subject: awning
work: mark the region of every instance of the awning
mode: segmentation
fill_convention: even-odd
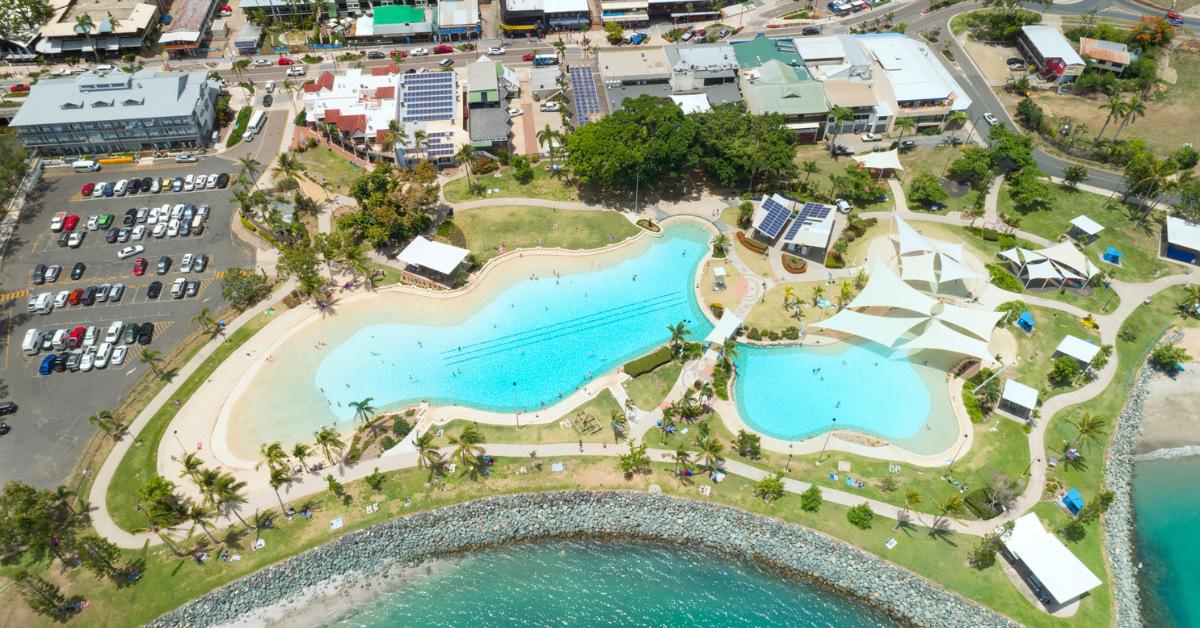
[[[1116,258],[1122,258],[1123,256],[1118,250],[1112,247],[1106,247],[1106,256]]]
[[[1005,314],[1004,312],[976,310],[945,304],[941,304],[934,308],[932,313],[937,319],[963,330],[985,341],[989,340],[993,329],[997,323]]]
[[[635,22],[643,22],[649,19],[648,14],[644,13],[625,13],[627,14],[615,15],[608,15],[602,16],[602,23],[608,23]]]
[[[1095,235],[1106,228],[1086,216],[1081,215],[1069,221],[1073,226],[1090,235]]]
[[[720,320],[709,335],[706,338],[704,342],[724,344],[724,342],[733,336],[741,325],[743,321],[732,313],[731,309],[727,308],[724,311]]]
[[[820,123],[789,123],[782,125],[786,128],[797,131],[817,131],[820,127]]]
[[[904,334],[914,327],[928,320],[926,316],[909,317],[889,316],[871,316],[848,310],[843,310],[830,318],[810,326],[846,333],[873,341],[889,348]]]
[[[1056,348],[1054,352],[1070,356],[1083,363],[1090,364],[1100,350],[1099,346],[1080,338],[1068,334],[1059,344]]]
[[[966,266],[952,259],[947,255],[939,254],[941,265],[941,269],[939,277],[939,282],[944,283],[962,279],[975,278],[979,278],[982,276]]]
[[[935,319],[921,335],[906,344],[897,347],[897,351],[905,351],[928,349],[941,350],[976,357],[987,363],[994,361],[988,349],[988,343],[973,338],[953,330]]]
[[[724,267],[719,266],[713,269],[714,276],[718,277],[722,277],[726,276],[726,273]]]
[[[1029,263],[1023,267],[1028,274],[1028,280],[1061,280],[1062,278],[1058,271],[1051,262],[1047,261],[1039,261],[1041,262]]]
[[[864,290],[847,306],[852,308],[867,307],[883,307],[907,309],[923,315],[929,315],[937,301],[921,293],[904,282],[882,263],[876,260],[873,266],[873,271]]]
[[[1006,547],[1024,563],[1060,604],[1066,604],[1102,583],[1091,571],[1052,534],[1046,532],[1036,514],[1031,512],[1017,520],[1011,533],[1004,540]]]
[[[874,169],[881,169],[904,170],[898,159],[898,149],[885,152],[874,152],[861,155],[854,155],[851,158],[860,163],[864,167]]]
[[[923,253],[919,255],[914,255],[900,258],[901,266],[901,278],[906,281],[924,281],[932,283],[936,286],[938,282],[935,272],[935,259],[936,255],[933,253]]]
[[[396,257],[405,263],[425,267],[446,275],[451,275],[470,251],[444,243],[430,241],[420,236],[418,236]]]
[[[1011,379],[1006,381],[1001,395],[1001,399],[1030,410],[1036,408],[1038,393],[1036,389],[1025,385]]]
[[[1069,242],[1064,242],[1055,246],[1044,249],[1039,249],[1037,253],[1056,262],[1069,266],[1081,274],[1086,278],[1090,278],[1096,272],[1096,268],[1085,255]]]

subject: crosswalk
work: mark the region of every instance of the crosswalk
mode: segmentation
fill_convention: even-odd
[[[6,303],[12,300],[28,296],[30,292],[29,288],[11,291],[0,294],[0,303]]]

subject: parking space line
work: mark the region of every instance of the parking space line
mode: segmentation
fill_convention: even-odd
[[[12,342],[12,312],[10,308],[8,315],[8,321],[6,327],[5,365],[1,370],[5,370],[8,368],[9,360],[9,354]]]

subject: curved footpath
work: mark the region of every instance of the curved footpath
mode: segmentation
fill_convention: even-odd
[[[425,559],[519,542],[576,538],[643,541],[699,548],[744,558],[790,576],[818,583],[920,627],[1018,628],[1016,622],[867,552],[807,528],[725,506],[686,499],[633,491],[567,491],[491,497],[396,518],[343,536],[214,591],[148,624],[149,628],[201,628],[233,624],[249,612],[280,602],[295,602],[332,577],[347,576],[346,580],[378,584],[393,568],[420,563]]]

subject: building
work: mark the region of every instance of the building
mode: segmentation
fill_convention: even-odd
[[[36,151],[45,156],[74,155],[144,150],[170,150],[204,146],[214,127],[218,82],[208,79],[206,71],[169,73],[139,71],[134,73],[83,74],[76,77],[40,81],[35,85],[11,124],[27,150]]]
[[[1006,380],[1001,394],[1000,405],[1005,411],[1019,418],[1028,420],[1037,405],[1038,390],[1010,379]]]
[[[668,17],[673,24],[702,21],[710,21],[719,19],[721,13],[713,9],[714,4],[713,0],[698,0],[690,2],[686,0],[647,0],[647,12],[650,17]]]
[[[435,9],[405,5],[378,6],[371,11],[355,19],[352,31],[347,36],[347,41],[358,44],[406,44],[415,42],[433,41],[435,27],[434,23]]]
[[[842,39],[850,36],[822,36],[820,37],[800,37],[792,40],[797,53],[808,67],[823,66],[837,66],[847,63],[847,48]],[[851,49],[857,48],[851,45]]]
[[[180,0],[171,6],[171,23],[163,27],[158,43],[176,55],[194,55],[201,42],[205,39],[214,14],[221,4],[215,0]]]
[[[900,34],[889,34],[878,36],[857,36],[852,39],[862,46],[871,62],[866,76],[874,87],[873,91],[879,103],[873,112],[876,132],[881,128],[891,129],[896,118],[907,117],[916,121],[916,132],[922,132],[931,128],[943,129],[949,115],[955,112],[966,112],[972,102],[948,71],[937,58],[937,54],[924,44]]]
[[[673,95],[704,94],[712,105],[718,105],[742,101],[742,96],[737,85],[739,73],[739,67],[732,46],[725,43],[670,46],[664,48],[671,74],[670,83]]]
[[[1085,64],[1083,60],[1057,28],[1046,25],[1022,26],[1016,39],[1018,47],[1038,68],[1043,79],[1052,81],[1057,84],[1069,84],[1075,82],[1085,69]]]
[[[158,6],[154,4],[123,4],[113,0],[101,0],[89,5],[72,0],[54,5],[54,16],[36,31],[37,41],[33,48],[37,54],[61,57],[108,56],[118,57],[125,53],[141,51],[160,16]],[[85,34],[77,25],[77,18],[87,15],[93,21],[93,29]]]
[[[1130,53],[1126,45],[1122,43],[1113,42],[1088,38],[1080,38],[1080,56],[1086,56],[1090,61],[1090,67],[1120,74],[1133,61],[1137,59],[1137,55]]]
[[[528,73],[531,90],[535,100],[546,101],[564,89],[560,81],[566,81],[560,65],[541,68],[535,67],[529,69]]]
[[[756,38],[748,41],[740,41],[732,43],[739,67],[744,71],[756,68],[771,60],[776,60],[795,68],[804,68],[804,63],[797,52],[795,44],[792,39],[771,39],[760,33]]]
[[[577,31],[591,28],[591,10],[588,0],[501,0],[500,9],[501,22],[500,27],[512,36],[518,36],[523,32],[529,34],[562,31]]]
[[[830,108],[825,92],[825,86],[819,81],[809,80],[806,74],[777,60],[771,60],[762,66],[741,75],[741,89],[749,112],[753,114],[777,113],[784,115],[784,125],[795,131],[799,143],[815,143],[825,136],[826,114]]]
[[[253,55],[258,49],[262,40],[262,28],[254,23],[247,21],[240,26],[234,38],[233,44],[239,55]]]
[[[1015,580],[1023,586],[1028,582],[1035,597],[1048,606],[1063,606],[1073,603],[1085,593],[1103,583],[1058,539],[1056,534],[1046,532],[1036,513],[1031,512],[1017,519],[1011,532],[1001,537],[1007,549],[1015,560],[1014,568],[1018,574],[1029,574],[1027,578]]]
[[[507,110],[507,99],[511,81],[503,78],[505,69],[500,62],[485,59],[467,65],[467,121],[471,146],[496,154],[498,150],[509,150],[510,126]]]
[[[448,42],[476,39],[480,38],[480,24],[481,20],[478,0],[444,0],[438,4],[437,30],[439,41]]]
[[[627,29],[648,27],[649,21],[649,0],[632,0],[627,1],[601,2],[600,7],[602,24],[616,23]]]
[[[416,279],[418,284],[431,280],[445,286],[453,285],[464,260],[471,251],[440,242],[428,240],[421,236],[416,236],[396,257],[406,265],[403,271],[407,280]]]
[[[1086,369],[1092,362],[1100,350],[1099,346],[1091,342],[1072,335],[1068,335],[1058,344],[1051,359],[1056,359],[1063,356],[1069,356],[1077,360],[1081,368]]]
[[[1200,225],[1168,215],[1163,232],[1163,239],[1165,243],[1164,256],[1170,259],[1190,264],[1196,264],[1200,251]]]

